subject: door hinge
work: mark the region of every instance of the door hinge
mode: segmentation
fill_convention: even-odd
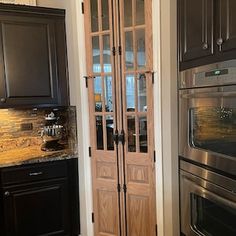
[[[127,187],[125,183],[123,186],[124,193],[128,192],[127,191]]]
[[[92,223],[94,223],[94,213],[92,211]]]
[[[156,232],[156,236],[158,235],[158,228],[157,223],[155,229]]]
[[[81,2],[81,9],[83,15],[84,13],[84,2]]]
[[[122,55],[122,47],[120,46],[118,47],[119,55]]]
[[[156,153],[155,149],[153,155],[154,163],[156,163]]]
[[[121,192],[121,185],[119,184],[118,183],[117,188],[118,192]]]
[[[112,50],[112,55],[115,56],[116,54],[116,49],[113,45]]]
[[[88,148],[89,152],[89,157],[91,157],[92,156],[91,151],[91,146]]]

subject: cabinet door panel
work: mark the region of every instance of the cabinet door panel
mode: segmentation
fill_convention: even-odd
[[[213,54],[213,0],[202,0],[198,1],[194,0],[180,0],[180,27],[179,25],[180,31],[180,61],[185,62],[191,60],[200,58],[208,56]]]
[[[69,222],[70,222],[68,206],[67,204],[68,200],[68,194],[67,196],[68,188],[65,180],[58,180],[56,181],[49,181],[44,183],[38,184],[14,187],[9,187],[4,189],[4,207],[6,234],[8,236],[16,236],[29,235],[33,236],[60,235],[69,235]]]
[[[219,50],[223,52],[226,51],[233,50],[231,49],[236,49],[236,17],[235,13],[236,9],[236,1],[234,0],[221,0],[220,3],[219,7],[220,15],[219,19],[221,20],[220,25],[221,29],[219,34],[219,38],[222,38],[223,40],[222,46],[219,46]]]
[[[3,52],[5,75],[5,90],[6,103],[13,104],[32,104],[47,103],[49,104],[57,102],[57,84],[58,78],[57,78],[55,38],[54,26],[53,20],[36,18],[22,17],[3,16],[0,18],[1,24],[2,48]]]

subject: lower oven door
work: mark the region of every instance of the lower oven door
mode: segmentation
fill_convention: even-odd
[[[184,158],[190,159],[193,161],[236,176],[236,86],[233,85],[229,86],[202,88],[186,89],[180,90],[179,94],[180,98],[179,121],[179,155]]]
[[[188,173],[184,171],[180,171],[180,181],[181,201],[180,205],[181,209],[181,229],[182,235],[191,236],[224,236],[236,236],[236,196],[235,192],[228,191],[203,179]]]

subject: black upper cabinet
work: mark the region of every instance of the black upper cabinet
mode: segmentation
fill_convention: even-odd
[[[236,42],[236,15],[234,14],[236,10],[236,0],[204,0],[200,1],[194,0],[179,0],[178,22],[179,21],[178,27],[179,29],[179,52],[180,70],[182,70],[197,66],[235,58]]]
[[[64,10],[34,7],[3,5],[1,3],[0,8],[0,107],[7,107],[23,105],[69,105],[67,64],[65,32],[65,14]]]
[[[220,0],[218,4],[219,4],[219,8],[218,6],[219,11],[218,24],[216,25],[219,25],[217,35],[217,39],[216,41],[220,51],[224,52],[236,49],[236,13],[235,15],[236,9],[236,1],[234,0]]]
[[[201,1],[191,0],[180,0],[180,22],[181,36],[180,34],[181,42],[181,61],[185,62],[193,59],[205,57],[213,54],[213,0],[205,0]]]

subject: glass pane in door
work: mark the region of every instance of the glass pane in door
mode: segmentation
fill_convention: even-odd
[[[95,110],[97,112],[102,112],[102,81],[101,76],[100,78],[99,76],[94,78],[94,94]]]
[[[136,0],[136,25],[141,25],[145,24],[145,1],[143,0]]]
[[[104,149],[103,136],[103,117],[101,116],[96,116],[96,132],[97,148],[98,150],[102,150]]]
[[[114,125],[113,116],[109,115],[107,115],[106,118],[106,124],[107,140],[107,150],[114,150],[114,146],[113,135]]]
[[[126,69],[128,70],[132,70],[134,67],[134,58],[133,41],[133,35],[132,31],[129,31],[125,33],[125,61]]]
[[[109,28],[109,5],[108,0],[102,0],[102,30],[108,30]]]
[[[133,17],[132,10],[132,0],[122,0],[124,1],[123,5],[124,3],[124,25],[125,27],[129,27],[132,26],[132,15]]]
[[[100,63],[101,65],[100,58],[100,49],[99,40],[99,36],[95,36],[93,37],[92,38],[92,49],[93,65],[93,71],[94,73],[98,73],[101,72],[101,67]]]
[[[141,116],[143,117],[139,117],[139,148],[141,153],[146,153],[148,152],[147,135],[147,117],[145,116]]]
[[[98,3],[97,1],[99,0],[90,0],[91,5],[90,3],[91,19],[91,31],[93,32],[97,32],[98,30]]]
[[[113,105],[112,88],[112,77],[110,76],[105,76],[104,81],[104,90],[105,104],[105,108],[106,112],[112,112],[113,110]]]
[[[136,30],[135,37],[136,35],[136,42],[137,58],[137,65],[138,69],[141,69],[146,67],[146,57],[145,40],[145,30],[143,29],[138,29],[140,30]]]
[[[137,83],[138,106],[138,111],[142,112],[146,112],[147,110],[147,102],[146,85],[146,78],[145,74],[143,75],[142,75],[138,78]]]
[[[108,35],[103,35],[103,71],[106,73],[110,73],[112,70],[111,59],[111,55],[110,40],[110,36]]]
[[[136,116],[129,116],[127,117],[127,121],[128,137],[128,151],[131,152],[136,152],[136,127],[135,122],[136,124],[135,117]]]
[[[135,110],[135,80],[134,75],[126,75],[126,111],[129,112],[134,112]]]

